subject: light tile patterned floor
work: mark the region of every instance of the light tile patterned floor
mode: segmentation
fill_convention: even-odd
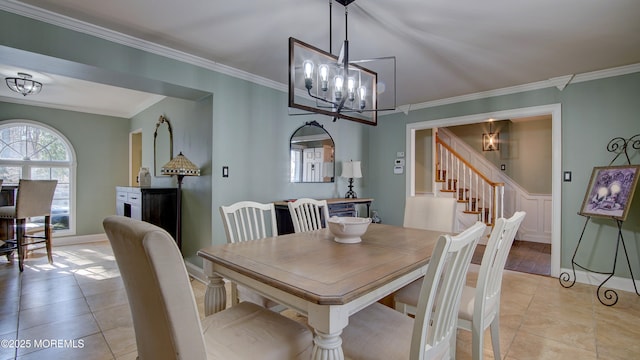
[[[19,274],[16,263],[8,263],[3,256],[0,263],[0,340],[21,340],[21,349],[8,348],[6,341],[0,345],[0,359],[136,359],[136,348],[134,334],[126,296],[111,250],[107,242],[54,248],[54,265],[48,265],[43,250],[35,250],[28,260],[24,273]],[[507,271],[504,277],[500,340],[503,358],[512,360],[545,359],[640,359],[640,298],[633,293],[619,292],[620,301],[615,307],[604,307],[594,296],[595,287],[578,284],[570,289],[563,289],[555,278]],[[470,359],[471,333],[461,331],[458,335],[457,359]],[[199,309],[202,315],[205,286],[197,281],[192,281]],[[484,351],[486,359],[493,359],[488,332]],[[475,273],[470,273],[470,282],[474,281]]]

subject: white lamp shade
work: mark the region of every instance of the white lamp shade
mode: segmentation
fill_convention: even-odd
[[[341,177],[346,178],[360,178],[362,177],[361,166],[361,162],[359,161],[344,161],[342,164],[342,170]]]

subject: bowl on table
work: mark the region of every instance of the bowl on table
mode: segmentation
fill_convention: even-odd
[[[361,237],[366,231],[371,222],[371,218],[347,217],[340,217],[334,216],[328,219],[328,225],[330,232],[335,236],[334,241],[341,243],[348,243],[348,244],[361,242]]]

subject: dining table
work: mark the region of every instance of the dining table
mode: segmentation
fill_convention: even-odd
[[[385,224],[370,224],[360,243],[347,244],[336,242],[328,228],[318,230],[270,237],[245,242],[216,245],[199,250],[198,255],[204,259],[203,268],[208,281],[205,297],[205,314],[209,315],[226,309],[226,298],[225,279],[244,286],[307,317],[308,325],[315,330],[312,359],[344,360],[341,335],[343,329],[348,325],[349,317],[371,304],[380,300],[424,275],[433,250],[441,232],[407,228]]]

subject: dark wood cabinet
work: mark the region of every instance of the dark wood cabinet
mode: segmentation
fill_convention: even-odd
[[[178,218],[179,214],[177,206],[178,202],[178,193],[179,189],[175,188],[131,187],[117,186],[116,191],[117,195],[116,200],[116,214],[133,218],[151,223],[160,227],[167,231],[176,241],[179,247],[181,247],[181,237],[178,231]]]
[[[370,208],[373,199],[369,198],[343,199],[341,198],[336,198],[332,199],[327,199],[329,216],[350,217],[355,217],[359,215],[355,205],[359,204],[363,204],[367,206],[366,214],[362,214],[359,216],[367,217],[369,216]],[[274,202],[278,232],[281,235],[295,232],[294,231],[293,225],[286,200],[279,202]]]

